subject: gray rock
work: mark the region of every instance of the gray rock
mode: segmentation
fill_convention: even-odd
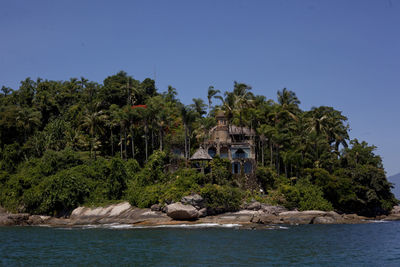
[[[394,206],[392,209],[390,214],[394,215],[395,214],[400,214],[400,206]]]
[[[319,217],[315,217],[312,222],[314,224],[334,224],[338,223],[336,219],[335,221],[335,218],[328,216],[321,217],[321,216]]]
[[[4,209],[4,208],[0,206],[0,214],[4,214],[8,212]]]
[[[25,213],[15,214],[13,214],[4,213],[0,215],[0,225],[28,225],[29,214]]]
[[[251,203],[247,205],[246,204],[246,209],[249,210],[260,210],[261,208],[261,203],[257,201]]]
[[[151,211],[161,211],[162,210],[162,206],[159,204],[155,204],[150,207]]]
[[[290,216],[285,216],[281,217],[281,220],[286,224],[296,225],[299,224],[310,224],[312,223],[315,216],[311,215],[288,215]]]
[[[206,217],[207,215],[207,208],[203,208],[198,211],[199,213],[199,217]]]
[[[175,203],[167,206],[167,215],[173,219],[176,220],[196,220],[199,216],[200,215],[197,209],[191,205],[185,205],[181,203]]]
[[[17,214],[10,214],[9,213],[8,218],[14,221],[15,225],[26,225],[30,215],[27,213],[19,213]]]
[[[163,213],[167,213],[167,208],[168,204],[166,203],[165,203],[161,210]]]
[[[283,222],[279,216],[272,215],[266,214],[267,215],[263,214],[265,215],[255,215],[251,218],[250,222],[254,223],[265,224],[282,224]]]
[[[29,225],[39,225],[44,223],[44,221],[42,217],[43,216],[37,215],[31,215],[27,221]]]
[[[261,206],[261,210],[266,214],[274,215],[278,215],[279,213],[287,211],[287,209],[281,206],[275,206],[263,204]]]
[[[8,226],[15,225],[14,221],[11,219],[7,217],[9,216],[5,215],[0,215],[0,226]]]
[[[198,209],[200,209],[204,208],[204,200],[201,196],[197,194],[192,194],[194,195],[186,196],[182,197],[181,202],[182,204],[187,205],[191,205]]]

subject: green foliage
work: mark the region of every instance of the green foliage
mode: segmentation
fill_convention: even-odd
[[[159,183],[144,185],[136,178],[141,179],[140,174],[129,183],[126,197],[132,205],[140,207],[149,207],[153,204],[161,203],[161,204],[179,201],[182,197],[199,191],[198,181],[205,179],[203,174],[199,173],[192,169],[181,169],[176,172],[169,175],[169,183]]]
[[[203,191],[209,198],[210,207],[217,211],[235,209],[236,190],[247,185],[244,175],[232,177],[229,160],[216,157],[210,162],[212,172],[206,176],[185,168],[187,162],[176,157],[170,159],[166,153],[178,147],[184,151],[186,159],[204,142],[210,138],[210,130],[216,123],[214,116],[217,111],[223,111],[230,125],[257,130],[252,139],[257,155],[257,182],[269,195],[259,198],[276,203],[285,203],[289,208],[307,209],[312,208],[331,209],[330,202],[335,210],[370,215],[386,214],[398,202],[390,191],[390,185],[386,179],[381,158],[375,154],[375,148],[362,141],[349,139],[347,119],[341,112],[331,107],[321,106],[304,111],[299,108],[300,101],[294,92],[285,88],[277,92],[277,102],[262,96],[253,96],[250,85],[234,82],[232,91],[222,92],[210,86],[208,92],[208,116],[204,100],[196,97],[191,105],[183,105],[177,97],[177,90],[169,85],[165,93],[158,93],[153,80],[148,78],[140,82],[122,70],[106,78],[101,85],[83,78],[58,81],[24,79],[18,91],[3,86],[0,101],[0,205],[15,211],[54,214],[62,214],[75,206],[83,203],[93,205],[128,199],[134,204],[144,208],[152,204],[179,200],[183,195]],[[184,168],[171,175],[165,170],[177,167]],[[230,204],[223,204],[223,198],[232,200]],[[234,138],[245,140],[249,137],[241,135]]]
[[[323,192],[321,188],[306,181],[297,182],[295,186],[289,185],[281,185],[278,190],[285,198],[284,202],[278,204],[282,204],[289,209],[297,208],[300,210],[321,210],[328,211],[333,209],[332,205],[330,202],[323,198]]]
[[[18,163],[22,160],[22,152],[19,145],[16,143],[12,143],[14,144],[5,145],[1,152],[0,160],[0,169],[5,170],[9,172],[14,172],[17,167]]]
[[[126,173],[124,164],[121,159],[114,158],[111,162],[110,170],[110,174],[109,174],[107,183],[109,186],[108,195],[108,199],[112,200],[116,200],[121,198],[123,194],[127,187],[126,184],[127,175]]]
[[[139,182],[144,185],[149,184],[151,184],[165,181],[167,176],[166,175],[164,171],[165,166],[167,158],[167,156],[165,152],[160,151],[156,151],[149,157],[148,162],[147,162],[142,170],[139,175]]]
[[[277,180],[278,176],[275,171],[275,170],[269,167],[258,167],[256,171],[256,176],[261,185],[261,186],[266,193],[268,190],[275,189],[277,186]]]
[[[242,202],[243,195],[241,190],[237,188],[225,185],[207,184],[200,191],[200,195],[204,198],[206,205],[211,213],[219,213],[229,211],[236,211],[239,209]]]
[[[163,186],[162,184],[158,184],[143,186],[141,186],[134,182],[133,182],[129,185],[129,189],[127,194],[127,198],[129,201],[131,205],[136,206],[140,208],[147,208],[151,206],[153,204],[159,203],[159,198],[163,191]]]
[[[192,193],[196,193],[200,190],[199,181],[204,181],[204,174],[199,173],[193,169],[181,169],[176,172],[170,175],[170,182],[166,185],[165,190],[161,196],[160,203],[169,203],[174,201],[178,201],[184,196],[189,195]]]
[[[60,215],[66,214],[80,204],[84,202],[85,197],[89,195],[89,187],[85,178],[80,171],[79,168],[75,168],[68,170],[64,170],[43,180],[37,187],[27,191],[27,192],[23,197],[23,201],[27,206],[27,208],[35,213],[41,214]]]
[[[211,180],[214,184],[222,185],[230,183],[232,180],[232,176],[230,170],[230,162],[228,159],[224,159],[217,156],[213,158],[213,159],[210,163],[211,173],[209,173],[209,176]]]

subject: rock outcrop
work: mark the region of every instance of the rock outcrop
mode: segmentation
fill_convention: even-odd
[[[181,202],[182,204],[187,205],[191,205],[197,209],[198,210],[204,208],[204,200],[201,196],[197,194],[192,194],[194,195],[186,196],[182,197]]]
[[[121,203],[112,205],[105,207],[90,208],[88,207],[78,207],[72,212],[68,223],[72,225],[95,224],[108,224],[112,223],[129,224],[134,224],[146,222],[150,224],[161,222],[166,222],[170,220],[165,214],[159,211],[153,211],[149,209],[142,209],[133,207],[127,202],[123,202]]]
[[[181,203],[174,203],[172,204],[171,204],[166,207],[167,213],[168,216],[175,220],[196,220],[200,215],[199,211],[193,206],[191,205],[185,205]]]
[[[357,214],[345,214],[341,215],[333,211],[328,212],[324,211],[311,210],[309,211],[291,211],[281,212],[277,215],[262,213],[255,214],[251,220],[251,221],[255,223],[266,224],[288,224],[292,225],[305,224],[343,224],[364,223],[368,222],[368,218],[356,215]]]
[[[400,220],[400,206],[394,207],[391,215],[374,218],[361,217],[355,214],[341,214],[331,211],[330,212],[313,210],[309,211],[288,211],[283,207],[260,204],[253,202],[254,205],[240,211],[224,213],[213,216],[207,213],[207,208],[196,209],[201,206],[201,202],[197,196],[190,196],[182,201],[186,203],[193,203],[196,207],[190,204],[174,203],[166,206],[160,205],[153,205],[151,209],[142,209],[133,207],[127,202],[101,207],[90,208],[88,207],[79,207],[73,210],[69,218],[58,218],[47,216],[24,214],[11,214],[0,208],[0,226],[25,225],[44,225],[68,227],[72,227],[90,224],[111,224],[150,225],[164,225],[179,224],[186,220],[185,224],[190,223],[238,224],[253,229],[269,227],[275,224],[287,224],[291,225],[306,224],[351,224],[366,223],[378,220]],[[162,213],[160,210],[166,210]]]
[[[398,215],[396,214],[400,215],[400,206],[398,205],[399,206],[395,206],[393,207],[391,212],[390,215]]]
[[[253,202],[249,204],[245,205],[245,209],[248,210],[260,210],[262,206],[260,202],[256,201]]]

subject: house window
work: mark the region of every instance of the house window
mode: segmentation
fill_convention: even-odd
[[[212,147],[208,149],[208,153],[213,159],[215,157],[216,153],[216,149],[213,147]]]
[[[232,165],[232,173],[235,174],[239,174],[241,170],[241,167],[239,162],[234,162]]]
[[[220,157],[223,158],[228,158],[228,148],[224,147],[220,149]]]
[[[237,150],[234,154],[234,158],[236,158],[241,159],[246,158],[246,154],[244,150],[240,148],[240,149]]]
[[[245,174],[249,174],[252,173],[252,163],[250,161],[246,161],[244,165],[244,172]]]

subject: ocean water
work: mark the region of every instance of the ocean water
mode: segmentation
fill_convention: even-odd
[[[194,228],[188,225],[178,227],[134,228],[128,225],[108,225],[101,227],[90,225],[80,228],[20,227],[0,227],[0,266],[400,266],[400,222],[381,222],[377,223],[356,225],[312,225],[276,227],[259,230],[249,230],[239,229],[237,225],[201,225]]]

